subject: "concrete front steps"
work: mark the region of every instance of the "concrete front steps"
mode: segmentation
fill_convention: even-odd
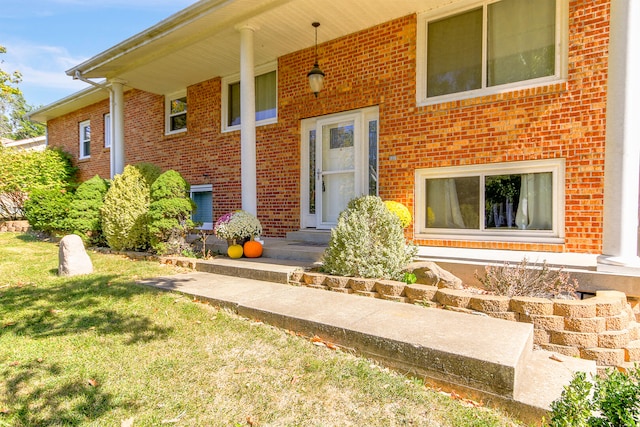
[[[550,408],[551,401],[557,399],[576,371],[596,372],[596,363],[533,348],[533,325],[504,320],[344,294],[288,284],[292,276],[311,265],[307,262],[265,258],[232,260],[225,256],[209,260],[191,260],[196,271],[190,279],[180,280],[180,276],[164,278],[157,286],[185,293],[220,306],[230,307],[240,315],[309,336],[315,336],[381,362],[386,365],[422,378],[429,384],[490,405],[507,409],[513,415],[529,423],[538,423]]]

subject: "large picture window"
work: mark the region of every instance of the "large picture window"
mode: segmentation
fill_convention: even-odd
[[[263,125],[277,122],[277,77],[276,64],[269,64],[256,69],[255,86],[255,119],[257,125]],[[234,75],[223,79],[222,84],[222,110],[223,130],[227,131],[240,129],[241,119],[240,86],[239,75]]]
[[[506,163],[477,166],[425,169],[416,171],[416,234],[425,236],[446,235],[468,238],[493,236],[494,240],[520,238],[535,240],[557,239],[562,236],[562,217],[564,194],[563,185],[564,161],[553,160]]]
[[[419,21],[417,72],[418,103],[431,103],[495,93],[511,88],[544,84],[562,79],[566,74],[566,53],[567,35],[565,14],[566,0],[508,0],[492,1],[486,0],[475,4],[467,9],[420,16]]]

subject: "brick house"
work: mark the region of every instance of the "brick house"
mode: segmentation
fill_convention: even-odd
[[[640,73],[640,34],[628,23],[640,21],[640,6],[633,0],[390,0],[310,1],[203,0],[66,72],[91,84],[87,89],[38,110],[31,117],[48,125],[48,145],[63,148],[74,156],[84,180],[96,174],[107,178],[122,171],[125,164],[149,162],[179,171],[191,185],[193,197],[199,207],[195,218],[209,225],[221,214],[239,207],[258,214],[267,237],[284,237],[287,232],[303,229],[329,230],[349,199],[359,194],[374,194],[406,204],[414,213],[414,226],[406,235],[420,245],[420,253],[466,258],[482,253],[483,259],[497,259],[506,252],[540,253],[606,266],[637,268],[640,143],[639,113],[640,87],[631,77]],[[316,61],[325,74],[324,87],[314,96],[306,76]]]

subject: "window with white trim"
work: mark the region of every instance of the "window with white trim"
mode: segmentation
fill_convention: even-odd
[[[429,238],[445,238],[522,241],[560,242],[563,237],[564,199],[564,159],[552,159],[480,165],[424,169],[416,170],[416,237]]]
[[[187,100],[186,91],[183,91],[165,96],[166,134],[170,134],[184,132],[187,130]]]
[[[111,115],[112,114],[108,113],[104,115],[104,147],[106,148],[110,148],[111,146]]]
[[[277,63],[271,63],[255,69],[255,113],[256,125],[260,126],[277,122]],[[240,101],[240,83],[239,74],[222,78],[222,131],[231,131],[240,129],[241,119],[240,114],[241,110]]]
[[[205,230],[213,230],[213,211],[212,188],[212,184],[204,184],[202,185],[193,185],[190,189],[190,196],[196,206],[196,207],[192,214],[192,220],[200,225],[197,228]]]
[[[418,17],[417,100],[420,105],[474,97],[546,84],[566,79],[567,69],[568,19],[568,2],[564,0],[486,0],[466,2],[467,7],[463,9],[451,7]]]
[[[90,157],[91,145],[91,133],[90,120],[79,123],[79,159],[84,159]]]

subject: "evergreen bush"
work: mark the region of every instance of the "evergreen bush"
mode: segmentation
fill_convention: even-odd
[[[180,174],[173,170],[169,170],[158,177],[151,187],[151,202],[149,210],[149,230],[151,247],[158,253],[171,254],[180,254],[189,247],[186,241],[186,234],[193,226],[190,216],[195,206],[193,202],[189,197],[189,186]]]
[[[31,227],[36,230],[51,234],[63,233],[69,230],[68,218],[69,208],[73,195],[69,192],[63,189],[37,189],[32,191],[29,197],[24,204],[25,215]]]
[[[122,174],[115,176],[110,187],[105,196],[104,203],[100,210],[102,218],[103,233],[109,246],[116,250],[146,250],[149,246],[149,237],[147,228],[148,222],[148,211],[150,203],[150,188],[158,169],[147,164],[140,166],[127,165]]]
[[[399,217],[387,209],[383,201],[378,196],[363,196],[349,202],[347,209],[340,213],[337,226],[332,230],[329,245],[324,254],[322,271],[332,274],[343,276],[401,280],[404,267],[411,262],[416,250],[415,245],[408,245],[405,240],[401,223]]]
[[[102,230],[102,219],[100,213],[108,187],[108,181],[97,175],[79,185],[76,192],[70,207],[69,218],[69,227],[73,233],[77,234],[82,237],[85,242],[90,245],[102,245],[106,243]]]

